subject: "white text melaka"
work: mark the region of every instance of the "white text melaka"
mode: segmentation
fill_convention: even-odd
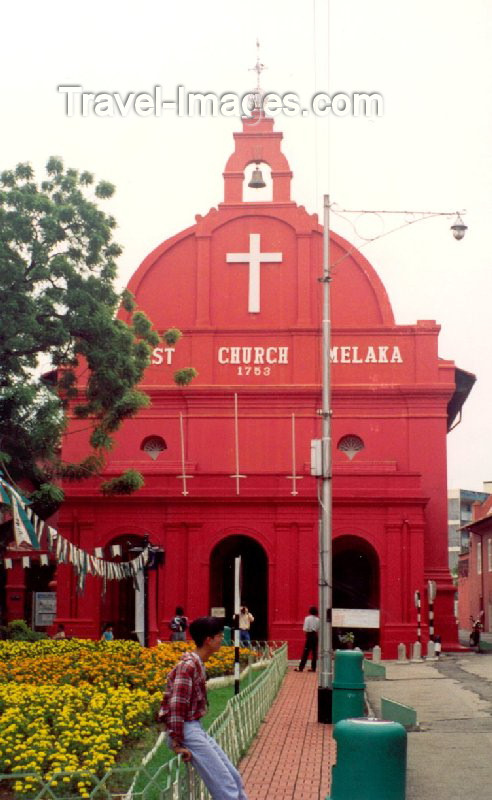
[[[343,345],[341,346],[335,346],[330,348],[330,359],[333,364],[346,364],[350,363],[354,364],[371,363],[404,363],[399,346],[389,345],[370,345],[362,347],[350,345]]]

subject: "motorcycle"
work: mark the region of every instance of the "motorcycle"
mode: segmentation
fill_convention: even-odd
[[[481,631],[483,630],[483,625],[482,621],[484,614],[483,609],[475,620],[471,615],[470,620],[472,625],[472,629],[470,635],[469,643],[471,647],[475,647],[479,648]]]

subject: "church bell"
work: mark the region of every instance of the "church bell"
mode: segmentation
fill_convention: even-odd
[[[248,183],[248,187],[257,189],[260,188],[264,188],[266,185],[263,179],[262,173],[258,163],[257,163],[252,175],[250,182]]]

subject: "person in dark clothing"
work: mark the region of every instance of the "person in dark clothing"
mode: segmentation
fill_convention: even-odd
[[[318,635],[320,623],[318,615],[318,609],[312,605],[309,610],[309,614],[304,618],[303,629],[306,635],[304,648],[299,666],[295,671],[302,672],[306,665],[309,655],[311,655],[311,671],[315,672],[316,668],[318,649]]]

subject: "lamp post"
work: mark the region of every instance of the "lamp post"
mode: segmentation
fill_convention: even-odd
[[[143,640],[142,645],[148,648],[149,644],[149,570],[157,570],[159,565],[163,563],[164,559],[164,550],[158,546],[151,544],[149,535],[144,533],[142,543],[129,548],[131,553],[140,554],[146,550],[148,551],[148,557],[146,562],[142,568],[142,573],[143,585],[141,590],[142,594],[143,618],[141,621],[143,624],[143,631],[141,631]],[[138,626],[137,621],[138,611],[136,608],[136,629]]]
[[[322,423],[322,438],[312,443],[311,473],[319,478],[319,610],[320,614],[318,708],[318,723],[332,723],[333,649],[332,633],[333,625],[332,614],[333,610],[332,549],[332,491],[331,374],[330,357],[331,335],[330,304],[330,241],[329,237],[330,217],[330,195],[323,195],[323,255],[322,276],[319,280],[323,288],[322,315],[322,406],[320,412]],[[340,213],[353,213],[358,215],[371,213],[380,216],[388,214],[411,215],[412,218],[385,233],[369,238],[373,241],[416,222],[439,216],[454,216],[454,212],[354,211],[341,208]],[[455,240],[462,240],[468,227],[463,223],[461,214],[457,211],[455,222],[450,226]]]
[[[324,210],[323,253],[323,273],[320,279],[323,289],[322,318],[322,399],[321,416],[322,420],[321,461],[320,512],[319,529],[319,594],[320,616],[320,645],[318,703],[318,721],[328,723],[332,721],[332,616],[332,479],[331,404],[331,373],[329,360],[331,335],[330,304],[330,255],[329,222],[330,202],[329,195],[325,195],[323,201]]]

